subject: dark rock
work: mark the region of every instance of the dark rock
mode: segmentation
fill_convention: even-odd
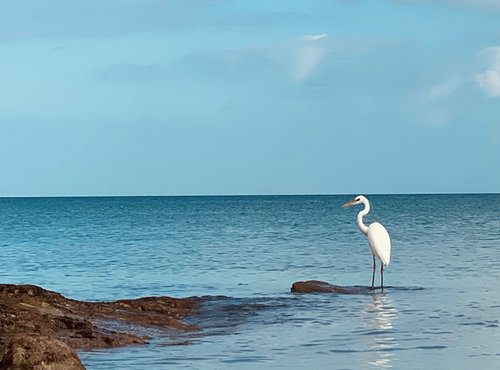
[[[74,349],[86,350],[145,344],[149,338],[140,334],[139,327],[155,327],[161,329],[180,331],[189,331],[200,330],[197,326],[184,323],[183,318],[196,312],[200,304],[198,298],[179,299],[167,297],[151,297],[110,302],[84,302],[66,298],[60,294],[31,285],[0,284],[0,369],[80,369],[84,366],[75,367],[72,357],[65,354],[69,351],[77,358]],[[40,368],[29,365],[39,363]],[[56,355],[60,349],[62,356]],[[47,351],[47,357],[42,356]]]
[[[73,349],[62,341],[44,336],[33,334],[15,334],[0,350],[0,368],[7,370],[19,370],[23,369],[44,370],[80,370],[85,369]]]
[[[341,286],[330,284],[326,282],[314,280],[310,280],[308,281],[301,281],[293,283],[291,288],[291,292],[296,293],[327,293],[350,294],[369,294],[374,291],[369,287],[361,286]]]

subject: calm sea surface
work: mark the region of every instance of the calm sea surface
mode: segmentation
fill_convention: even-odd
[[[264,369],[374,369],[383,368],[410,369],[500,369],[500,195],[369,195],[373,211],[364,219],[368,222],[380,221],[387,227],[392,239],[392,261],[385,274],[386,291],[363,295],[295,295],[288,292],[293,281],[318,279],[341,285],[369,285],[371,281],[371,256],[365,237],[358,231],[355,221],[359,207],[343,209],[339,206],[351,196],[166,197],[68,198],[0,199],[0,282],[5,283],[29,283],[60,292],[71,298],[90,300],[109,300],[153,295],[206,296],[201,317],[191,319],[205,327],[204,332],[173,337],[153,331],[154,340],[148,346],[79,353],[87,369]],[[176,341],[191,345],[175,345]]]

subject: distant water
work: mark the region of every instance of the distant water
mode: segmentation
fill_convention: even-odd
[[[374,369],[385,368],[408,369],[500,369],[500,195],[371,195],[372,211],[365,220],[382,222],[390,232],[393,244],[392,261],[385,274],[385,284],[391,286],[383,293],[350,296],[330,295],[295,295],[288,292],[293,281],[319,278],[340,285],[368,285],[371,281],[371,256],[366,241],[355,225],[357,209],[339,208],[350,196],[166,197],[68,198],[0,199],[0,279],[2,283],[35,283],[75,299],[106,300],[154,295],[207,296],[201,317],[191,319],[206,326],[204,332],[170,338],[156,331],[152,343],[146,346],[80,353],[87,369],[263,369]],[[191,345],[171,345],[177,342]]]

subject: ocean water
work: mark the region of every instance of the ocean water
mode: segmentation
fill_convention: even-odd
[[[342,285],[370,285],[372,257],[366,239],[357,229],[355,220],[359,207],[342,209],[341,205],[352,196],[108,197],[102,198],[0,198],[0,282],[5,283],[29,283],[60,292],[70,298],[89,300],[110,300],[154,295],[187,296],[205,296],[200,316],[189,319],[205,327],[202,332],[171,336],[155,330],[150,345],[79,353],[87,369],[276,369],[410,369],[421,368],[444,369],[500,369],[500,194],[478,195],[368,195],[373,208],[365,222],[382,221],[392,237],[392,262],[385,272],[386,290],[361,295],[291,294],[290,287],[294,281],[316,279]]]

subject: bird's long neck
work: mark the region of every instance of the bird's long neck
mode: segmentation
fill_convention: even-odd
[[[369,213],[370,209],[370,205],[368,201],[369,200],[364,199],[363,202],[364,205],[364,209],[358,213],[357,218],[357,224],[360,230],[364,235],[368,235],[368,228],[363,222],[363,217]]]

